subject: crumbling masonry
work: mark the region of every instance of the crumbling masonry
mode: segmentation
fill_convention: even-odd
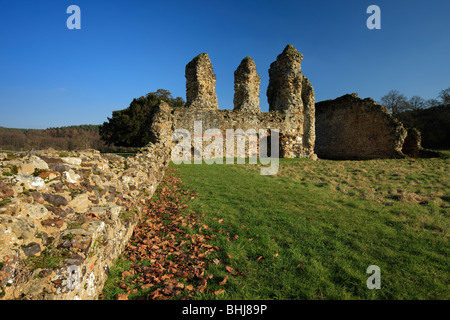
[[[357,160],[387,158],[406,158],[437,157],[439,153],[421,148],[421,134],[415,129],[406,129],[401,122],[391,115],[385,107],[378,104],[371,98],[362,99],[356,94],[348,94],[333,100],[322,101],[316,104],[316,136],[315,151],[318,157],[323,159],[346,160]]]
[[[155,115],[155,121],[159,117],[165,119],[165,126],[155,130],[165,130],[165,135],[154,131],[153,136],[158,137],[155,143],[161,139],[169,140],[172,132],[177,129],[186,129],[191,133],[193,142],[194,121],[202,121],[202,132],[211,129],[217,129],[225,134],[227,129],[242,129],[244,132],[251,128],[257,132],[261,129],[269,131],[275,129],[279,130],[279,153],[281,157],[298,158],[316,158],[314,151],[315,132],[314,125],[314,91],[311,84],[301,71],[302,56],[292,45],[288,45],[269,69],[270,83],[267,92],[270,108],[270,112],[261,112],[259,104],[260,78],[256,70],[256,63],[249,57],[244,58],[234,74],[235,82],[234,110],[219,110],[215,88],[215,82],[216,78],[208,54],[202,53],[186,65],[186,94],[187,102],[184,108],[172,109],[166,105],[161,108]],[[192,143],[192,150],[194,154],[199,151]]]
[[[161,106],[153,121],[163,126],[152,127],[153,136],[157,137],[156,142],[163,140],[168,144],[172,143],[170,134],[177,129],[187,129],[191,135],[191,151],[193,155],[201,153],[212,141],[206,141],[200,146],[194,144],[194,123],[200,120],[202,124],[202,134],[209,129],[219,129],[224,135],[227,129],[241,129],[245,132],[250,129],[255,130],[258,134],[260,129],[267,130],[269,135],[273,129],[279,130],[279,156],[289,158],[321,158],[325,159],[354,160],[385,158],[426,157],[435,156],[435,153],[423,149],[420,144],[420,133],[411,129],[407,129],[383,107],[370,98],[362,99],[355,94],[348,95],[332,100],[315,103],[314,87],[301,71],[302,56],[292,45],[288,45],[270,66],[269,73],[269,84],[266,92],[269,105],[269,112],[260,112],[260,80],[254,60],[249,57],[244,58],[234,73],[235,87],[234,110],[219,110],[217,96],[215,91],[216,77],[208,54],[201,53],[186,65],[186,94],[187,102],[184,108],[173,109],[167,105]],[[245,156],[257,156],[247,152]],[[245,145],[248,151],[248,140]]]

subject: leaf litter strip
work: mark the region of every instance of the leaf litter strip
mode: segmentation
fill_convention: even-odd
[[[188,299],[197,292],[210,292],[207,288],[208,281],[214,275],[206,275],[205,271],[210,261],[206,256],[211,253],[222,249],[206,243],[216,236],[201,233],[209,228],[208,226],[200,222],[197,213],[187,210],[187,202],[194,198],[198,194],[178,188],[182,181],[177,175],[166,175],[149,204],[147,209],[143,209],[138,224],[135,228],[132,236],[121,256],[121,260],[130,260],[132,264],[129,270],[122,272],[122,280],[118,285],[127,293],[118,295],[118,299],[125,300],[131,295],[136,293],[141,294],[137,299],[168,299],[175,298]],[[224,293],[223,289],[213,292],[218,295]],[[218,284],[222,285],[227,282],[228,276]],[[168,169],[168,173],[179,169]],[[234,270],[228,270],[232,275]]]

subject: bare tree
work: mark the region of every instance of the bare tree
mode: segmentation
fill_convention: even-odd
[[[441,105],[441,102],[436,99],[430,99],[428,100],[427,100],[425,104],[426,104],[426,108],[436,107]]]
[[[412,110],[416,110],[425,108],[426,104],[426,101],[422,98],[421,97],[416,95],[416,96],[411,97],[408,102]]]
[[[442,104],[446,105],[450,104],[450,86],[449,88],[445,89],[440,92],[439,97],[442,100]]]
[[[391,90],[385,95],[381,98],[381,104],[388,108],[389,111],[394,115],[407,110],[411,108],[405,95],[401,94],[398,90]]]

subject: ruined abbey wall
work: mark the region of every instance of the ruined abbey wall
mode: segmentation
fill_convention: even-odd
[[[411,132],[411,142],[408,142],[409,147],[403,150],[404,145],[408,132],[400,122],[390,114],[386,108],[378,104],[370,98],[362,99],[355,94],[349,94],[333,100],[324,101],[316,104],[316,139],[315,150],[319,158],[340,160],[388,158],[403,158],[410,154],[417,154],[420,142],[414,141]]]
[[[133,157],[126,158],[111,154],[101,155],[99,151],[91,150],[72,152],[69,158],[54,150],[33,151],[26,155],[0,153],[0,175],[9,177],[0,181],[0,285],[0,300],[16,299],[25,300],[90,300],[97,299],[107,278],[110,267],[124,249],[139,219],[141,209],[152,196],[163,176],[170,159],[170,151],[164,143],[150,144]],[[11,168],[17,168],[17,174],[10,174]]]
[[[261,112],[259,104],[260,78],[256,70],[256,65],[250,57],[244,58],[234,73],[235,83],[234,110],[219,110],[215,90],[215,75],[208,54],[202,53],[186,65],[186,90],[187,102],[185,107],[171,110],[169,106],[160,107],[159,112],[155,113],[155,118],[162,118],[157,123],[165,123],[165,128],[159,127],[153,127],[154,136],[159,140],[163,139],[168,140],[168,136],[175,130],[180,129],[188,130],[191,134],[191,141],[194,142],[194,121],[202,121],[202,133],[209,129],[217,129],[221,131],[225,139],[226,129],[246,131],[253,128],[258,134],[260,129],[266,130],[269,135],[273,129],[279,130],[279,153],[281,157],[296,158],[315,158],[314,149],[315,134],[314,129],[314,91],[311,84],[301,71],[302,56],[293,46],[288,45],[269,69],[270,83],[267,92],[270,108],[270,112]],[[161,135],[160,130],[164,130],[165,134]],[[192,143],[193,153],[195,148]]]
[[[407,129],[383,107],[370,98],[362,99],[355,94],[349,94],[336,99],[315,103],[314,87],[301,71],[303,55],[289,44],[269,67],[269,83],[266,93],[269,104],[269,112],[260,112],[260,77],[257,72],[255,63],[251,57],[244,58],[234,73],[235,81],[234,110],[219,110],[215,89],[216,77],[208,54],[202,53],[186,65],[186,90],[187,102],[185,107],[173,110],[168,106],[163,107],[155,116],[165,120],[155,122],[166,123],[165,138],[170,145],[170,134],[176,129],[186,129],[191,135],[191,154],[200,153],[212,141],[205,141],[201,147],[194,145],[194,123],[200,121],[202,126],[200,136],[208,129],[219,129],[224,139],[227,129],[246,131],[252,129],[259,133],[259,129],[266,130],[269,136],[274,129],[279,130],[279,156],[290,158],[317,158],[343,160],[357,160],[385,158],[425,157],[436,156],[436,153],[423,149],[420,144],[420,133],[412,129]],[[153,135],[162,137],[157,128]],[[258,156],[248,153],[244,156]]]
[[[270,137],[270,129],[279,129],[280,157],[296,158],[303,157],[311,157],[313,149],[306,149],[303,147],[302,138],[303,127],[298,118],[293,117],[279,112],[261,113],[253,113],[245,111],[225,110],[217,110],[210,112],[188,109],[184,110],[176,110],[174,113],[174,124],[175,128],[182,128],[194,133],[194,121],[202,121],[202,128],[203,132],[209,129],[219,129],[225,138],[227,128],[235,130],[242,129],[244,132],[250,129],[255,130],[258,135],[260,129],[265,130]],[[205,142],[203,146],[205,147],[209,144]],[[193,142],[194,136],[191,139]]]

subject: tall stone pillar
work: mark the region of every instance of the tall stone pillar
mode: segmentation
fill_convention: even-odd
[[[249,57],[245,57],[242,61],[237,69],[234,73],[234,78],[235,82],[234,89],[235,87],[234,101],[234,110],[240,110],[247,111],[253,113],[257,113],[261,112],[259,104],[260,100],[259,101],[260,84],[261,80],[256,70],[256,65],[253,59]]]
[[[271,64],[269,71],[269,85],[267,91],[267,96],[269,104],[269,111],[273,111],[278,110],[288,112],[299,111],[303,108],[302,93],[302,85],[304,76],[301,71],[301,64],[303,57],[292,45],[287,45],[283,52],[278,56],[276,61]]]
[[[314,90],[309,80],[301,73],[301,63],[304,56],[291,45],[287,45],[283,52],[278,56],[276,61],[271,64],[269,71],[269,85],[267,91],[267,96],[269,104],[269,111],[279,111],[285,114],[286,118],[292,128],[289,130],[292,134],[285,133],[289,136],[287,140],[301,137],[302,145],[297,151],[303,156],[309,156],[313,157],[314,153],[315,137],[315,99]]]
[[[194,107],[200,109],[218,109],[218,102],[215,90],[216,76],[215,76],[211,62],[207,53],[201,53],[186,65],[185,73],[186,79],[186,98],[187,100],[186,107]]]

